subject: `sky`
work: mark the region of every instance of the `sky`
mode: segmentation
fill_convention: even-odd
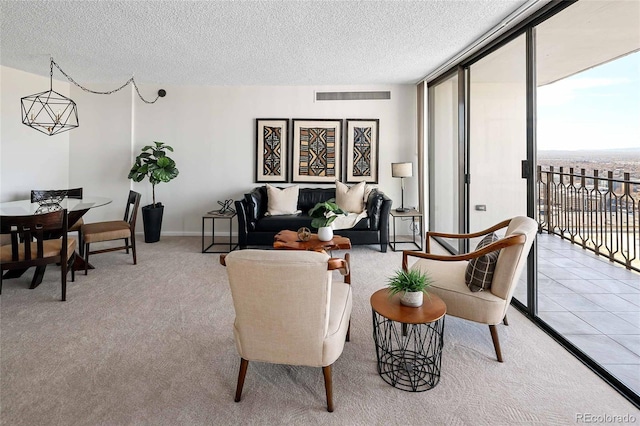
[[[537,113],[538,117],[537,138],[538,150],[581,150],[631,148],[640,148],[640,51],[631,54],[550,84],[538,88],[537,97]]]

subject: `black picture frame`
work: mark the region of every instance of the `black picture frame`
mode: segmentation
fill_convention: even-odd
[[[291,158],[292,183],[315,183],[322,184],[331,183],[342,179],[342,143],[343,119],[292,119]]]
[[[379,119],[346,119],[345,132],[345,142],[344,146],[345,150],[345,179],[347,183],[358,183],[363,181],[367,183],[378,183],[379,175]]]
[[[259,118],[255,120],[256,124],[255,149],[255,182],[260,183],[277,183],[288,182],[289,178],[289,152],[289,126],[290,120],[287,118]]]

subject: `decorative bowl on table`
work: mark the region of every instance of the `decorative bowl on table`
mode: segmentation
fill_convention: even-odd
[[[311,239],[311,231],[308,229],[310,228],[302,227],[298,229],[297,234],[299,241],[305,242]]]
[[[37,215],[40,214],[44,214],[62,210],[62,206],[59,204],[40,204],[38,208],[38,209],[33,213]]]
[[[68,190],[48,190],[46,191],[33,191],[33,197],[32,195],[33,202],[38,203],[41,207],[44,206],[58,205],[67,195]]]

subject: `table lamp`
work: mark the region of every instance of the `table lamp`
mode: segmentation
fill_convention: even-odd
[[[404,207],[404,177],[412,177],[412,162],[403,162],[401,163],[392,163],[392,177],[401,178],[401,207],[396,209],[397,212],[406,212],[410,210]]]

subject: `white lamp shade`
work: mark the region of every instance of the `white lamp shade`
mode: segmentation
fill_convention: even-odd
[[[391,163],[392,169],[392,177],[412,177],[412,162],[405,162],[401,163]]]

